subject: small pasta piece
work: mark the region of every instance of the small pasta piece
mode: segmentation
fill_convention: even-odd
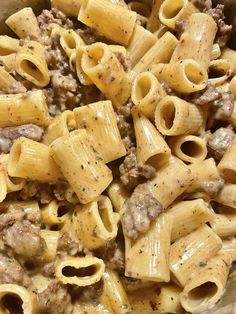
[[[50,80],[49,73],[45,57],[44,51],[44,47],[39,43],[35,41],[29,41],[16,53],[16,69],[17,73],[27,80],[28,80],[34,84],[39,87],[47,86]]]
[[[113,212],[112,206],[111,202],[107,196],[100,195],[97,199],[92,202],[85,205],[78,205],[76,206],[71,219],[71,227],[75,236],[82,244],[85,247],[92,250],[106,245],[110,241],[116,237],[118,228],[117,229],[117,224],[119,220],[119,214]]]
[[[214,86],[223,85],[228,79],[231,75],[232,73],[232,69],[231,65],[227,60],[221,59],[216,59],[218,60],[213,60],[210,62],[209,69],[209,82]]]
[[[187,134],[196,134],[200,128],[203,122],[203,113],[200,107],[185,101],[175,96],[166,96],[159,102],[156,108],[155,113],[155,124],[158,130],[164,135],[173,136]]]
[[[167,209],[166,213],[167,213],[173,216],[174,223],[172,229],[171,238],[171,242],[173,242],[184,236],[185,236],[201,226],[202,225],[210,221],[214,218],[214,214],[209,204],[202,199],[195,199],[197,200],[183,201],[179,202],[173,205]]]
[[[170,268],[172,275],[172,279],[180,286],[184,287],[189,279],[194,273],[203,263],[207,263],[208,260],[212,257],[221,249],[222,245],[222,241],[218,236],[211,228],[206,225],[203,225],[196,230],[189,234],[181,238],[171,245],[170,256]]]
[[[16,67],[16,53],[14,53],[4,56],[0,56],[0,62],[5,68],[8,72],[15,71]]]
[[[61,283],[66,284],[76,285],[80,287],[83,287],[92,285],[99,281],[102,277],[104,273],[105,269],[105,265],[102,259],[87,256],[85,257],[68,257],[61,260],[57,263],[56,268],[56,277]]]
[[[81,46],[85,45],[83,39],[79,36],[80,35],[73,30],[71,29],[65,30],[64,28],[63,31],[61,34],[60,39],[60,43],[67,56],[70,58],[73,53],[74,52]]]
[[[52,155],[65,177],[78,197],[79,200],[83,205],[92,201],[102,193],[112,181],[112,174],[109,168],[106,166],[101,157],[95,149],[93,143],[88,136],[85,130],[70,132],[70,136],[62,137],[54,141],[51,147]],[[74,167],[71,167],[72,163]]]
[[[133,110],[132,113],[134,124],[135,133],[137,149],[137,158],[138,162],[143,163],[149,164],[157,169],[159,168],[169,160],[171,153],[170,149],[166,143],[162,136],[148,119],[141,113],[137,110]]]
[[[41,256],[42,260],[47,262],[49,263],[55,261],[57,254],[58,242],[61,235],[59,231],[45,230],[41,230],[40,233],[40,235],[45,241],[47,248],[42,254]]]
[[[133,76],[134,76],[141,72],[148,71],[150,70],[153,64],[155,64],[169,62],[174,50],[178,43],[178,41],[176,37],[171,33],[167,32],[149,49],[137,63],[134,67],[132,71],[133,71]]]
[[[20,49],[19,40],[8,36],[6,35],[0,35],[0,57],[10,55],[15,53]]]
[[[173,63],[183,60],[188,59],[192,59],[194,60],[206,70],[208,69],[211,57],[214,39],[217,31],[217,26],[215,22],[211,16],[207,14],[203,13],[194,13],[189,17],[186,28],[181,36],[178,44],[172,56],[171,61]]]
[[[205,68],[204,68],[198,63],[192,59],[184,59],[186,60],[179,61],[175,63],[167,64],[163,64],[161,63],[153,66],[151,70],[157,78],[162,80],[166,82],[172,89],[178,92],[186,94],[202,90],[206,87],[207,81],[207,72]]]
[[[82,69],[85,73],[101,91],[105,96],[106,98],[110,99],[115,107],[117,108],[125,103],[130,95],[131,91],[130,80],[128,74],[124,70],[121,64],[115,55],[111,50],[107,44],[97,42],[87,47],[81,58],[81,63]]]
[[[7,168],[8,172],[10,176],[15,177],[23,178],[29,180],[37,180],[41,182],[56,182],[61,179],[63,179],[62,175],[59,169],[51,156],[50,148],[44,144],[36,142],[28,138],[20,137],[13,145],[10,152]]]
[[[137,75],[132,84],[131,99],[135,106],[145,115],[149,118],[152,119],[154,118],[154,113],[157,105],[161,98],[166,97],[166,93],[157,79],[151,72],[142,72]]]
[[[219,45],[220,44],[214,43],[216,44],[213,44],[211,55],[211,61],[214,60],[218,59],[221,55],[221,49]]]
[[[49,226],[59,226],[63,224],[66,220],[70,219],[70,212],[72,212],[72,206],[66,202],[64,201],[59,202],[55,200],[53,200],[48,204],[44,205],[42,209],[41,210],[41,222]]]
[[[128,44],[133,32],[136,20],[137,14],[130,10],[126,9],[111,2],[104,0],[89,0],[82,3],[78,16],[78,20],[88,26],[93,28],[101,34],[111,40],[123,45],[127,45]],[[120,23],[122,19],[122,24]]]
[[[122,215],[121,209],[124,208],[123,206],[130,196],[129,190],[128,192],[121,183],[121,182],[117,180],[113,180],[111,184],[109,185],[107,189],[107,193],[110,199],[115,211],[119,213]]]
[[[214,215],[213,219],[210,221],[210,225],[213,230],[222,238],[233,236],[235,236],[236,234],[236,214],[225,214],[221,213],[223,214],[218,214]]]
[[[194,163],[202,161],[206,158],[207,154],[207,148],[206,143],[204,140],[197,136],[191,135],[183,135],[181,136],[176,136],[168,139],[168,144],[170,147],[173,154],[182,160],[189,163]]]
[[[50,118],[46,101],[44,94],[42,90],[38,90],[36,91],[28,92],[25,94],[18,94],[0,95],[0,110],[1,114],[0,121],[0,127],[18,126],[24,124],[30,123],[42,126],[48,126]]]
[[[158,175],[151,181],[151,185],[153,194],[158,200],[162,205],[164,209],[168,207],[174,200],[184,192],[193,180],[193,176],[190,168],[179,159],[173,156],[171,156],[167,163],[161,167],[158,171]]]
[[[182,309],[180,301],[180,294],[182,290],[176,285],[172,283],[167,283],[169,284],[164,285],[160,288],[161,290],[156,300],[158,305],[157,313],[159,314],[170,313],[181,313]]]
[[[215,198],[214,200],[219,203],[236,209],[236,184],[225,183],[223,187],[219,192]]]
[[[19,38],[25,38],[29,36],[32,39],[40,39],[41,32],[38,24],[37,19],[31,7],[26,7],[19,11],[18,11],[10,16],[5,22],[11,30],[15,32]]]
[[[4,171],[5,170],[0,169],[0,203],[3,202],[7,195],[7,190],[6,175]]]
[[[64,0],[51,0],[51,6],[58,9],[59,10],[65,13],[66,15],[71,16],[77,17],[79,13],[81,5],[82,5],[82,0],[70,0],[65,2]]]
[[[186,18],[190,16],[192,14],[198,11],[194,5],[190,2],[187,0],[165,0],[160,7],[159,12],[159,18],[162,23],[172,29],[175,29],[175,24],[177,20]]]
[[[167,282],[170,280],[170,276],[168,264],[168,260],[170,248],[170,243],[171,231],[173,223],[173,217],[163,212],[157,219],[146,233],[140,237],[133,243],[127,238],[125,240],[125,274],[126,276],[138,279],[159,282]]]
[[[64,136],[68,136],[70,132],[76,128],[76,124],[75,117],[73,111],[67,110],[66,110],[60,114],[50,121],[50,123],[45,134],[44,133],[43,142],[44,144],[49,145],[55,140],[60,137]]]
[[[236,75],[230,80],[229,89],[234,95],[236,95]],[[233,118],[236,122],[236,118],[234,117]],[[233,113],[231,116],[233,115],[233,114],[235,115],[234,111]],[[234,107],[236,107],[235,104]],[[233,119],[231,117],[229,118]],[[234,109],[235,111],[235,108]]]
[[[222,51],[220,58],[225,60],[229,62],[233,70],[233,74],[236,75],[236,51],[227,47],[225,47]]]
[[[27,90],[24,86],[5,70],[3,66],[2,68],[0,65],[0,90],[5,91],[3,92],[14,90],[14,87],[17,86],[22,92],[26,92]]]
[[[120,158],[126,155],[126,150],[121,138],[117,124],[117,117],[112,105],[111,101],[107,100],[108,101],[101,101],[77,108],[74,109],[74,113],[76,122],[79,129],[86,129],[87,134],[91,137],[94,143],[94,147],[102,157],[105,163],[107,163]],[[104,145],[104,143],[112,143],[112,145]]]
[[[127,56],[129,59],[131,63],[132,67],[134,67],[138,62],[151,47],[156,43],[157,39],[155,35],[154,35],[143,27],[139,25],[135,25],[134,31],[127,48]]]
[[[39,303],[38,299],[35,294],[28,289],[27,289],[22,286],[15,284],[1,284],[0,287],[0,310],[2,314],[16,313],[29,314],[38,313],[39,309]]]
[[[235,137],[226,151],[222,158],[217,167],[219,171],[223,176],[225,180],[231,183],[236,183],[236,137]]]

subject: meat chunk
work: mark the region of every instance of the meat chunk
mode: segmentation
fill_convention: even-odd
[[[221,93],[221,97],[217,100],[214,101],[213,104],[214,107],[212,108],[214,112],[213,117],[214,119],[221,120],[225,120],[227,121],[230,117],[233,111],[234,106],[234,102],[235,98],[233,93],[229,92],[223,92],[225,93]]]
[[[104,37],[98,33],[93,29],[89,27],[86,27],[82,29],[80,28],[79,27],[76,31],[81,37],[84,41],[86,45],[88,45],[92,44],[96,42],[100,42],[109,43],[109,41]]]
[[[40,303],[40,312],[49,314],[70,314],[72,313],[72,309],[71,298],[67,290],[66,286],[60,284],[57,280],[53,280],[46,289],[42,292],[38,294],[38,296]]]
[[[49,24],[53,24],[52,23],[62,26],[67,29],[73,28],[73,22],[69,19],[67,17],[63,12],[55,8],[50,9],[52,10],[43,10],[41,14],[37,17],[38,23],[41,30],[45,30],[48,28]]]
[[[153,196],[150,190],[150,186],[148,182],[139,185],[134,191],[130,198],[125,204],[125,211],[123,217],[123,230],[126,235],[130,238],[134,240],[138,237],[139,234],[147,231],[149,227],[151,222],[155,220],[161,212],[162,212],[163,208],[159,201]]]
[[[26,221],[20,222],[15,222],[13,225],[6,229],[3,239],[7,246],[11,248],[15,254],[22,257],[27,260],[41,255],[46,248],[46,244],[44,239],[40,235],[40,229],[29,222],[25,220]]]
[[[5,229],[13,225],[14,223],[23,221],[25,214],[22,207],[15,205],[10,205],[7,211],[7,212],[2,213],[0,216],[0,232],[1,232]]]
[[[0,284],[17,284],[23,286],[27,288],[31,286],[31,280],[22,267],[14,258],[9,258],[9,257],[2,254],[0,254]]]
[[[224,12],[224,5],[220,4],[219,4],[215,7],[217,8],[203,10],[205,11],[203,12],[209,15],[214,19],[216,23],[218,28],[216,36],[216,41],[219,45],[221,48],[225,47],[231,35],[232,31],[232,26],[225,23],[225,16],[223,10]]]
[[[224,181],[221,177],[221,179],[215,180],[206,180],[202,182],[201,183],[201,189],[205,192],[212,198],[214,198],[223,187],[224,185]]]
[[[10,150],[15,140],[22,136],[26,137],[35,141],[41,141],[44,131],[45,130],[41,127],[36,125],[30,124],[27,124],[19,126],[15,127],[12,127],[0,128],[0,153],[9,153]]]
[[[48,204],[54,197],[52,190],[52,186],[48,184],[44,183],[40,183],[35,181],[31,182],[31,181],[27,183],[20,192],[19,194],[19,198],[25,201],[32,200],[30,199],[35,198],[42,204]]]
[[[206,105],[211,103],[221,98],[221,93],[213,86],[209,84],[208,85],[204,90],[203,90],[199,92],[193,93],[190,100],[196,104],[197,105]]]
[[[177,21],[176,19],[175,26],[175,31],[176,33],[178,38],[180,38],[180,37],[185,30],[185,28],[187,24],[187,20],[185,19],[178,19]]]
[[[116,56],[119,61],[123,67],[126,72],[128,72],[131,68],[132,65],[130,59],[126,57],[125,57],[123,53],[118,53],[120,52],[114,54],[116,55]]]
[[[58,251],[62,251],[66,252],[70,255],[75,255],[83,249],[81,244],[72,240],[68,233],[63,233],[61,237],[59,238],[58,245]]]
[[[204,9],[208,10],[212,8],[212,1],[210,0],[191,0],[191,1],[195,6],[197,8],[201,11],[205,10]]]
[[[4,88],[0,90],[0,94],[10,94],[25,93],[27,91],[25,87],[23,86],[21,82],[17,81],[14,82],[14,83],[6,88]]]
[[[214,158],[218,160],[222,158],[228,147],[232,141],[235,135],[234,131],[231,129],[222,127],[218,129],[212,134],[208,137],[207,143],[209,147]]]
[[[136,156],[133,150],[132,150],[129,155],[126,156],[124,161],[120,166],[119,168],[120,172],[120,177],[121,181],[126,188],[131,189],[141,183],[146,179],[150,179],[155,177],[156,172],[155,168],[149,165],[142,164],[138,164]]]

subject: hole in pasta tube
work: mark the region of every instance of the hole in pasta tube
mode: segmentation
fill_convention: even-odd
[[[67,48],[72,49],[76,49],[76,41],[72,32],[68,32],[62,35],[62,39]]]
[[[205,79],[205,76],[202,69],[201,68],[196,62],[189,62],[184,65],[184,72],[185,76],[190,82],[191,83],[195,85],[198,85],[203,83]]]
[[[10,157],[8,163],[8,171],[10,174],[14,173],[17,168],[19,162],[21,157],[21,143],[19,142],[15,142],[12,147]]]
[[[98,203],[98,211],[101,218],[102,222],[104,226],[108,232],[112,232],[112,222],[111,224],[109,213],[107,208],[105,206],[104,208],[104,203],[102,201],[98,200],[97,205]]]
[[[22,306],[23,304],[22,300],[17,295],[13,294],[7,294],[2,297],[1,302],[3,306],[7,311],[7,313],[12,314],[24,314],[24,311]]]
[[[72,207],[68,204],[62,204],[64,205],[59,205],[57,212],[57,216],[60,217],[61,217],[65,215],[70,212],[71,208]]]
[[[202,148],[200,144],[194,141],[185,141],[185,142],[181,144],[180,148],[183,153],[184,154],[190,157],[197,158],[201,156],[202,154]]]
[[[20,66],[21,70],[30,76],[38,81],[40,81],[44,79],[44,77],[40,70],[38,68],[34,63],[29,60],[26,59],[21,61]]]
[[[84,54],[84,55],[86,58],[86,65],[88,68],[92,68],[98,65],[103,57],[105,52],[104,49],[105,49],[103,45],[104,44],[95,44],[90,46],[88,51],[88,55]]]
[[[163,3],[162,11],[163,17],[166,19],[171,19],[177,16],[178,14],[184,6],[185,2],[182,0],[172,1],[174,0],[167,0],[169,1],[165,1],[164,5]]]
[[[162,165],[167,161],[168,157],[168,155],[164,153],[159,153],[161,154],[157,154],[149,158],[145,163],[150,165],[154,167],[154,168],[158,167]]]
[[[203,302],[212,298],[216,294],[218,289],[216,284],[212,282],[209,281],[189,291],[187,299],[188,304],[190,307],[194,307],[198,306]]]
[[[150,91],[152,86],[152,82],[148,75],[144,75],[146,76],[140,76],[140,77],[136,79],[134,89],[135,87],[136,94],[135,92],[136,101],[138,102],[142,100],[147,96]]]
[[[160,119],[162,128],[169,130],[172,128],[174,123],[175,117],[176,112],[174,103],[173,103],[169,101],[169,102],[166,103],[162,105],[162,106],[159,113],[160,115]]]
[[[97,271],[97,267],[94,265],[93,265],[85,267],[77,268],[71,266],[67,266],[62,269],[62,274],[67,277],[75,277],[73,276],[80,277],[87,277],[95,275],[95,274]]]

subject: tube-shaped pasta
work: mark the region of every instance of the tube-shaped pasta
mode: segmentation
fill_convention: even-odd
[[[131,98],[133,103],[135,104],[138,109],[150,119],[154,119],[154,113],[157,105],[161,98],[162,98],[167,95],[159,82],[155,76],[150,72],[142,72],[137,75],[132,84]]]
[[[41,230],[40,233],[40,235],[45,241],[47,248],[43,253],[41,256],[42,260],[48,262],[48,263],[54,261],[56,258],[57,252],[58,242],[60,235],[61,235],[59,231],[45,230]]]
[[[74,113],[76,122],[79,129],[86,129],[88,135],[92,138],[94,143],[94,147],[102,157],[105,163],[118,159],[126,155],[126,150],[120,135],[117,125],[117,119],[116,114],[113,109],[111,101],[107,100],[108,101],[101,101],[77,108],[74,109]],[[112,145],[104,145],[104,143],[112,143]]]
[[[158,171],[158,175],[151,181],[152,190],[153,194],[158,200],[162,204],[163,208],[167,208],[175,199],[185,191],[192,181],[193,177],[191,171],[188,166],[179,159],[173,156],[171,156],[167,163],[161,167]]]
[[[160,7],[159,12],[159,18],[162,23],[170,28],[175,29],[175,24],[177,20],[186,18],[190,16],[192,14],[198,11],[194,5],[190,2],[187,0],[165,0]]]
[[[63,31],[61,34],[60,39],[60,43],[67,56],[70,58],[73,52],[75,52],[78,47],[85,45],[85,44],[83,40],[79,35],[78,33],[71,29],[63,29]]]
[[[231,80],[229,85],[229,89],[235,96],[236,94],[236,74]],[[235,118],[236,113],[235,112],[235,108],[234,109],[234,110],[232,114],[233,115],[234,113],[234,117],[233,118],[235,121],[236,123],[236,116]],[[236,107],[235,104],[234,107],[235,107]]]
[[[138,162],[143,163],[149,164],[156,168],[158,168],[167,162],[170,157],[171,153],[170,149],[166,143],[162,136],[153,125],[143,114],[136,110],[133,110],[132,113],[134,124],[135,133],[137,148],[137,158]]]
[[[0,169],[0,203],[3,202],[7,195],[7,190],[6,175],[4,170]]]
[[[39,43],[35,41],[29,41],[16,53],[16,69],[17,73],[34,84],[39,87],[43,87],[48,84],[50,79],[49,77],[49,73],[45,57],[44,51],[44,47]]]
[[[78,19],[79,21],[96,30],[107,38],[123,45],[127,45],[128,44],[133,32],[136,20],[137,14],[134,12],[117,5],[111,2],[104,0],[87,0],[89,1],[83,2],[79,12]],[[122,19],[122,25],[120,24]]]
[[[183,201],[179,202],[175,204],[168,208],[167,213],[173,216],[174,222],[171,235],[171,241],[173,242],[184,236],[185,236],[202,225],[210,221],[214,218],[214,214],[209,204],[202,199],[195,199],[197,200]]]
[[[52,120],[51,121],[44,136],[43,141],[44,144],[49,145],[56,139],[63,136],[69,135],[70,131],[75,129],[76,127],[76,123],[73,111],[67,110],[66,110]]]
[[[207,155],[207,148],[206,143],[204,140],[197,136],[191,135],[181,135],[183,136],[179,136],[173,137],[168,139],[168,144],[170,147],[173,154],[182,160],[189,163],[194,163],[199,162],[205,159]]]
[[[10,55],[15,53],[20,49],[19,40],[8,36],[6,35],[0,35],[0,57]]]
[[[156,43],[157,39],[155,35],[154,35],[143,27],[139,25],[135,25],[134,31],[129,44],[127,48],[127,56],[131,62],[132,67],[134,67],[137,63],[150,48]]]
[[[173,220],[171,216],[165,213],[163,213],[158,217],[156,221],[147,232],[147,233],[138,238],[134,243],[131,243],[129,239],[125,239],[126,250],[125,257],[125,275],[130,277],[139,279],[144,280],[160,282],[167,282],[170,280],[170,276],[168,264],[168,259],[170,247],[170,239]]]
[[[163,135],[176,136],[176,135],[191,134],[197,133],[203,122],[203,113],[200,107],[185,101],[175,96],[166,96],[159,102],[156,108],[155,113],[155,124],[157,128]]]
[[[190,16],[186,27],[172,56],[171,61],[174,63],[186,59],[193,59],[207,71],[211,58],[213,44],[217,29],[217,25],[211,16],[207,14],[203,13],[195,13]]]
[[[230,64],[232,68],[234,76],[236,73],[236,51],[227,47],[225,47],[222,51],[220,58],[223,59],[227,60]]]
[[[182,93],[186,94],[194,92],[199,91],[205,88],[207,83],[207,72],[205,68],[204,68],[198,63],[192,59],[186,59],[175,63],[167,64],[158,64],[153,66],[151,70],[157,78],[164,81],[172,88],[176,91]]]
[[[218,59],[216,60],[212,60],[209,65],[209,79],[210,83],[214,86],[223,85],[228,79],[232,74],[232,67],[230,63],[226,60],[222,59]]]
[[[221,50],[219,44],[215,43],[216,44],[213,44],[211,55],[211,60],[213,60],[218,59],[221,55]]]
[[[29,36],[32,39],[39,39],[41,34],[37,19],[31,7],[26,7],[19,11],[18,11],[10,16],[5,22],[11,29],[13,31],[17,34],[19,38],[25,38]]]
[[[0,66],[0,78],[1,76],[0,83],[0,90],[4,91],[2,92],[11,91],[16,85],[23,93],[27,91],[27,89],[18,81],[13,78],[4,68]]]
[[[186,311],[193,313],[199,313],[210,308],[217,303],[225,291],[225,287],[229,272],[230,267],[232,263],[232,255],[223,249],[219,251],[217,255],[205,263],[199,264],[200,268],[196,271],[195,276],[190,279],[186,284],[182,293],[180,294],[181,304]]]
[[[36,91],[28,92],[25,94],[18,94],[0,95],[0,110],[1,114],[0,119],[0,127],[15,126],[30,123],[42,126],[48,126],[50,119],[45,97],[42,90],[38,90]]]
[[[55,200],[53,200],[48,204],[47,204],[42,208],[41,213],[41,219],[42,223],[43,223],[50,226],[60,225],[70,218],[70,211],[72,211],[72,206],[66,202],[64,201],[59,202]]]
[[[34,314],[38,313],[39,307],[39,302],[35,294],[29,290],[19,285],[15,284],[1,284],[0,287],[0,309],[1,313],[5,314],[14,313],[30,314]]]
[[[70,132],[70,136],[60,138],[54,141],[51,148],[53,157],[67,180],[78,197],[81,203],[85,204],[93,200],[102,193],[111,182],[112,180],[112,174],[109,168],[105,164],[100,156],[95,149],[93,143],[88,136],[85,130],[78,131]],[[74,167],[71,167],[72,163]]]
[[[93,83],[92,81],[83,70],[82,68],[81,61],[83,54],[86,50],[86,46],[84,45],[80,45],[76,50],[76,52],[71,55],[70,60],[70,64],[75,64],[76,72],[78,78],[82,85],[92,85]]]
[[[211,228],[206,225],[203,225],[188,235],[179,239],[171,246],[170,255],[170,269],[172,273],[173,279],[177,284],[184,287],[187,281],[199,267],[201,264],[206,263],[212,257],[221,249],[222,245],[222,241],[218,236]]]
[[[117,180],[113,180],[112,182],[107,189],[107,194],[109,197],[111,201],[115,211],[121,214],[122,216],[121,210],[125,202],[127,201],[130,196],[130,194],[124,187],[121,183],[121,182]]]
[[[82,287],[91,285],[99,281],[102,277],[105,270],[105,265],[102,259],[97,258],[92,256],[90,257],[68,257],[61,260],[57,263],[56,270],[56,278],[64,284],[71,284],[76,285]]]
[[[236,234],[236,214],[225,214],[221,213],[223,214],[216,214],[210,222],[211,227],[219,236],[223,238],[226,237],[235,236]]]
[[[236,137],[235,137],[228,148],[227,149],[220,162],[217,167],[219,171],[223,176],[225,180],[232,183],[236,183]]]
[[[181,288],[176,285],[172,283],[167,283],[169,284],[164,285],[159,289],[161,289],[160,293],[157,298],[158,309],[158,313],[160,314],[169,313],[180,313],[182,312],[182,308],[180,302],[180,298]]]
[[[220,190],[215,198],[215,201],[219,203],[236,209],[236,184],[234,184],[226,183],[221,190]]]
[[[97,199],[92,202],[82,206],[80,205],[76,206],[74,212],[72,216],[72,228],[76,238],[83,244],[83,246],[89,249],[95,249],[105,245],[105,244],[116,237],[118,228],[117,229],[117,224],[119,220],[119,214],[113,212],[112,206],[111,202],[108,197],[100,195]]]
[[[142,72],[150,70],[150,69],[153,64],[164,63],[169,62],[174,50],[178,43],[178,41],[176,37],[172,34],[169,32],[167,32],[148,50],[147,51],[134,67],[133,70],[134,75],[139,73]]]
[[[155,0],[151,2],[153,3],[152,4],[151,13],[148,19],[147,25],[147,29],[152,33],[156,31],[161,27],[161,23],[159,19],[159,11],[160,7],[164,0]]]
[[[10,152],[7,169],[10,176],[24,178],[28,180],[37,180],[43,182],[55,182],[62,178],[62,176],[59,169],[50,154],[50,148],[44,144],[36,142],[28,138],[20,137],[13,145]]]
[[[5,68],[8,72],[9,72],[16,69],[16,53],[14,53],[4,56],[0,56],[0,62]]]
[[[125,103],[130,95],[131,91],[130,80],[128,74],[124,70],[121,64],[115,55],[111,50],[107,44],[97,42],[87,47],[82,56],[81,63],[82,68],[85,73],[102,92],[107,98],[111,100],[115,107],[119,107]]]
[[[63,0],[51,0],[51,6],[58,9],[66,14],[66,15],[71,16],[77,17],[81,6],[82,4],[82,0],[67,0],[66,2]]]

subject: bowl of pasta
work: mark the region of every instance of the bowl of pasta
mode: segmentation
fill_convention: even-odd
[[[168,0],[50,0],[9,0],[0,2],[0,313],[9,314],[129,314],[199,313],[206,314],[231,314],[236,313],[236,167],[236,79],[235,20],[236,6],[234,1]]]

